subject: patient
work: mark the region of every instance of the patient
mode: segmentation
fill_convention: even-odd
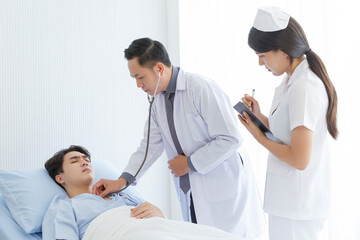
[[[135,206],[131,211],[131,216],[136,218],[165,217],[160,209],[144,200],[135,194],[130,195],[125,192],[111,194],[103,198],[93,194],[91,189],[95,174],[91,162],[90,153],[83,147],[73,145],[58,152],[45,163],[45,167],[50,175],[58,185],[66,190],[67,195],[59,195],[54,198],[49,207],[44,218],[42,227],[43,239],[82,239],[90,223],[99,215],[110,209],[122,206]]]

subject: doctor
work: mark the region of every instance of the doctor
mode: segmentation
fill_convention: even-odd
[[[151,119],[151,128],[149,152],[144,168],[140,171],[139,178],[157,160],[165,149],[168,159],[168,167],[173,175],[174,182],[181,205],[184,220],[216,227],[235,234],[247,239],[251,239],[261,234],[264,224],[264,218],[256,185],[249,160],[241,146],[242,140],[239,130],[237,120],[228,97],[212,80],[201,76],[186,72],[180,68],[172,66],[166,49],[160,42],[145,38],[134,40],[125,52],[130,74],[136,81],[137,86],[146,93],[152,95],[156,94]],[[146,145],[147,128],[145,128],[145,136],[137,150],[131,157],[121,177],[117,180],[103,179],[93,186],[93,191],[101,196],[117,191],[124,187],[136,173],[143,159]],[[158,91],[154,91],[159,80]]]
[[[254,124],[245,113],[246,120],[239,115],[240,120],[262,146],[269,150],[264,205],[264,209],[269,215],[269,232],[270,240],[312,240],[317,239],[329,212],[330,186],[330,160],[328,144],[329,133],[336,140],[338,133],[336,117],[337,113],[337,97],[335,89],[329,78],[325,67],[318,55],[312,51],[302,28],[292,17],[276,8],[259,8],[254,24],[249,34],[248,43],[259,57],[259,65],[263,66],[275,76],[285,75],[283,80],[276,89],[271,108],[269,117],[264,116],[261,112],[258,102],[252,97],[247,95],[242,99],[245,104],[252,107],[252,112],[268,126],[278,141],[274,142],[267,138]]]

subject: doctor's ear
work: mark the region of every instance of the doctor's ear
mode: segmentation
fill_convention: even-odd
[[[161,75],[162,75],[165,69],[165,67],[163,63],[159,62],[157,62],[154,66],[153,71],[159,72],[157,73]]]

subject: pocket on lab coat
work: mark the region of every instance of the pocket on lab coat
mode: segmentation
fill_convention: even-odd
[[[186,113],[186,117],[188,121],[188,123],[189,131],[193,139],[197,141],[202,141],[207,140],[209,135],[207,132],[207,126],[206,124],[200,115],[195,115],[192,113]]]
[[[216,202],[228,200],[234,198],[238,193],[239,189],[239,185],[242,181],[241,178],[243,174],[239,173],[238,167],[232,167],[229,161],[225,161],[214,169],[206,174],[202,175],[202,181],[205,193],[207,198],[209,202]]]

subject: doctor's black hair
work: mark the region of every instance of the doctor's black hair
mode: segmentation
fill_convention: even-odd
[[[167,51],[162,43],[158,41],[147,38],[139,38],[141,39],[134,40],[127,49],[124,50],[126,60],[130,60],[138,56],[139,65],[151,68],[158,62],[164,63],[163,64],[168,67],[171,67],[171,62]]]
[[[91,160],[91,156],[89,152],[86,148],[79,146],[75,145],[71,145],[68,149],[63,149],[57,152],[49,159],[45,162],[44,166],[48,172],[50,176],[57,184],[63,188],[61,184],[57,182],[55,178],[57,174],[63,173],[63,165],[64,157],[67,153],[75,151],[85,154],[88,158],[90,160]]]
[[[329,103],[326,116],[327,128],[331,136],[336,139],[338,135],[337,122],[337,96],[335,88],[330,79],[324,64],[318,55],[310,49],[308,41],[304,32],[301,26],[294,18],[290,17],[288,25],[285,29],[272,32],[266,32],[260,31],[253,27],[251,29],[248,36],[248,44],[256,53],[261,53],[281,50],[289,56],[291,64],[295,58],[300,58],[305,55],[311,70],[320,78],[324,85],[328,96],[328,101]]]

